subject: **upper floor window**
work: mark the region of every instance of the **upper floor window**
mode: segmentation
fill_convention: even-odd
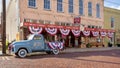
[[[36,0],[28,0],[28,6],[30,7],[34,7],[32,8],[36,7]]]
[[[82,15],[83,15],[83,0],[79,0],[79,14]]]
[[[68,0],[69,2],[69,13],[73,13],[73,0]]]
[[[50,9],[50,0],[44,0],[44,9]]]
[[[115,28],[114,27],[115,20],[114,17],[111,17],[111,28]]]
[[[88,2],[88,16],[92,16],[92,3],[90,2]]]
[[[57,11],[59,12],[63,12],[63,2],[62,4],[63,0],[57,0]]]
[[[96,17],[99,18],[100,18],[100,5],[98,4],[96,4]]]

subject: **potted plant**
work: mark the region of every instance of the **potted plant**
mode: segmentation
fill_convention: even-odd
[[[89,43],[85,45],[87,46],[85,47],[90,48],[91,46],[91,44]]]
[[[112,47],[112,43],[108,42],[108,47]]]
[[[117,44],[117,47],[120,47],[120,44]]]

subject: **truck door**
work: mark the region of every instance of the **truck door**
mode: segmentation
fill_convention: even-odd
[[[44,43],[43,36],[39,35],[35,35],[33,38],[33,45],[32,50],[35,51],[41,51],[45,49]]]

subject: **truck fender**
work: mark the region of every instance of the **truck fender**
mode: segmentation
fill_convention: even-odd
[[[20,47],[17,52],[21,49],[26,49],[27,51],[27,53],[31,53],[33,51],[29,48],[24,47]]]

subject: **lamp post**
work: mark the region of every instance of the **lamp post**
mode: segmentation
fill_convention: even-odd
[[[2,53],[5,54],[6,54],[6,0],[2,0]]]

